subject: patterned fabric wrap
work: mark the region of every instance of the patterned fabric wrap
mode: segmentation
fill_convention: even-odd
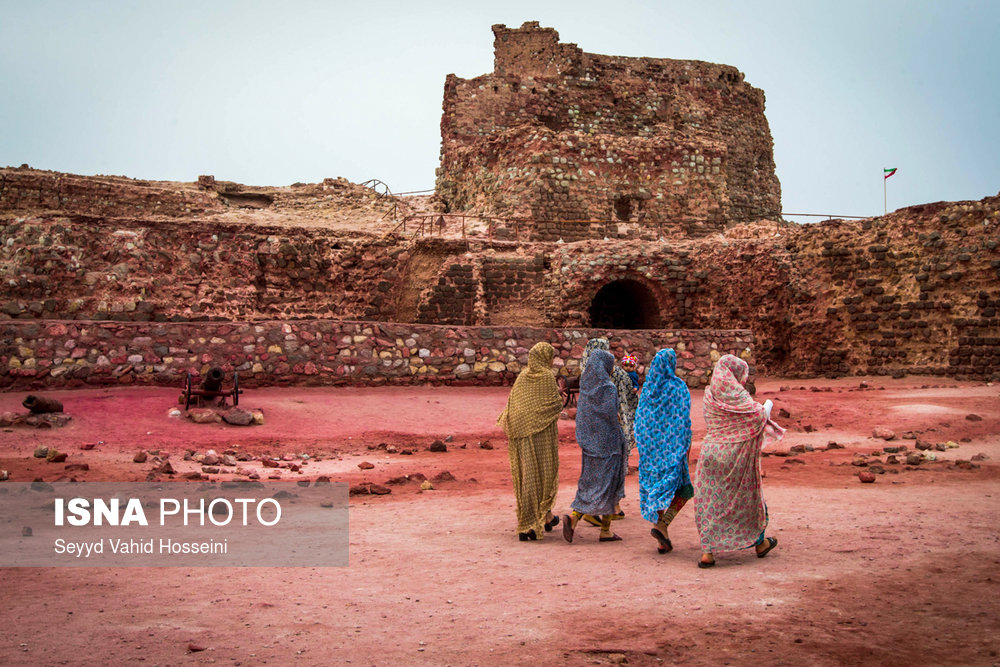
[[[547,342],[539,342],[530,349],[528,367],[521,371],[514,383],[505,408],[498,418],[497,423],[502,426],[509,438],[522,438],[545,429],[558,418],[562,410],[562,403],[554,375],[551,369],[555,349]]]
[[[571,506],[574,510],[589,514],[609,514],[613,512],[614,506],[624,495],[624,458],[625,440],[617,418],[618,396],[610,375],[615,365],[612,353],[596,348],[590,355],[590,362],[582,375],[576,420],[576,437],[582,451],[582,464],[577,494]]]
[[[652,362],[640,397],[635,420],[635,436],[639,450],[640,511],[646,520],[653,522],[658,520],[657,512],[668,508],[679,488],[691,484],[688,462],[688,454],[692,438],[690,409],[691,397],[686,383],[676,375],[676,352],[672,349],[662,349],[657,353]]]
[[[699,458],[695,481],[695,516],[703,551],[709,552],[741,549],[754,545],[767,525],[767,514],[762,495],[759,456],[766,439],[779,439],[785,430],[768,420],[763,406],[755,402],[743,385],[749,376],[749,368],[745,361],[732,355],[724,355],[717,364],[704,397],[704,414],[707,431]]]
[[[635,390],[635,386],[626,371],[618,365],[613,365],[612,378],[618,394],[618,416],[621,427],[626,440],[625,465],[624,471],[627,472],[628,459],[635,446],[635,440],[633,424],[639,397]],[[598,349],[610,352],[610,346],[607,338],[595,338],[588,341],[581,359],[581,370],[585,372],[587,362],[593,351]]]

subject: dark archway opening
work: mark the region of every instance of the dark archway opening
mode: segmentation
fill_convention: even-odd
[[[651,289],[639,281],[628,279],[624,279],[607,284],[598,291],[593,300],[589,310],[591,327],[617,329],[656,329],[662,327],[659,305],[655,296]]]

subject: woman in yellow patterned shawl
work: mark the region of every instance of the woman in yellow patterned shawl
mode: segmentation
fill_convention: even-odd
[[[496,422],[503,427],[509,441],[508,448],[513,486],[517,504],[518,534],[521,541],[541,539],[544,531],[551,531],[560,519],[551,513],[558,487],[558,419],[562,409],[562,403],[552,369],[554,349],[548,342],[539,342],[530,349],[528,367],[521,371],[513,386],[505,409]]]

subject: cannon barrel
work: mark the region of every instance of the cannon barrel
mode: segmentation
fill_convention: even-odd
[[[63,406],[60,401],[48,397],[32,395],[28,395],[21,404],[32,413],[40,414],[43,413],[52,413],[63,412]]]
[[[220,368],[214,367],[207,372],[202,384],[203,389],[207,392],[221,392],[224,375]]]

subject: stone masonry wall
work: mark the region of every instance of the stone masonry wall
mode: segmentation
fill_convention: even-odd
[[[743,74],[732,67],[696,61],[614,57],[585,53],[573,44],[559,44],[557,31],[526,22],[519,30],[494,25],[495,72],[468,80],[448,75],[445,86],[442,122],[442,152],[437,184],[438,195],[449,210],[528,217],[538,222],[612,220],[630,224],[609,236],[639,235],[649,226],[689,235],[705,235],[738,221],[776,216],[780,211],[780,187],[774,172],[772,142],[764,111],[764,94],[743,81]],[[539,229],[533,240],[604,238],[584,224],[561,229]]]
[[[366,385],[436,383],[494,385],[511,384],[527,361],[528,349],[538,341],[550,341],[558,352],[553,365],[560,374],[578,374],[580,356],[589,337],[607,335],[618,358],[627,351],[637,354],[644,367],[660,347],[671,346],[678,351],[678,374],[693,387],[705,386],[715,360],[722,354],[733,353],[747,359],[753,369],[753,337],[749,331],[627,331],[562,330],[519,327],[453,327],[322,320],[238,323],[135,323],[13,320],[0,323],[0,388],[14,390],[113,384],[140,384],[182,387],[187,372],[199,376],[215,365],[226,371],[226,387],[231,386],[231,372],[240,372],[240,386],[357,384]]]

